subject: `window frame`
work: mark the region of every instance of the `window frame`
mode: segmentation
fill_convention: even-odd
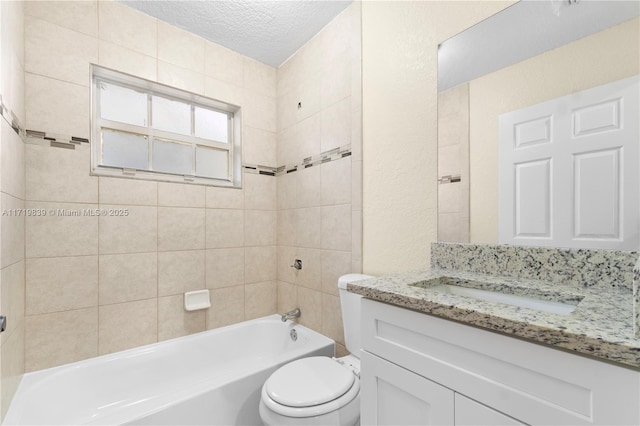
[[[91,64],[91,175],[140,179],[158,181],[192,183],[205,185],[242,188],[241,107],[131,75]],[[153,168],[153,145],[156,140],[189,145],[192,151],[192,168],[190,174],[179,174],[168,172],[143,169],[135,169],[101,164],[103,148],[102,129],[144,136],[148,145],[148,155],[147,164]],[[147,126],[141,126],[105,119],[100,116],[100,83],[107,83],[146,94],[147,100]],[[153,128],[152,117],[152,100],[153,96],[189,104],[191,119],[190,127],[191,135],[185,135]],[[200,107],[227,115],[227,133],[228,141],[225,143],[195,136],[195,107]],[[196,176],[196,151],[199,146],[228,151],[228,174],[223,177]]]

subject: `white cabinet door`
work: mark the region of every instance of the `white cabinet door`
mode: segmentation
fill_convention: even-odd
[[[455,426],[523,426],[525,424],[466,397],[457,393],[455,395]]]
[[[640,158],[639,141],[639,92],[638,77],[632,77],[501,115],[499,121],[499,242],[505,244],[634,250],[640,249],[639,228],[639,209],[640,177],[638,163]]]
[[[402,368],[394,364],[363,351],[361,361],[361,425],[391,425],[395,426],[408,425],[454,425],[454,392],[423,377]]]

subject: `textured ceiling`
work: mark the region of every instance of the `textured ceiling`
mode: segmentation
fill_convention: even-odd
[[[182,1],[174,0],[119,0],[122,2],[145,13],[264,63],[276,67],[281,64],[301,47],[353,1],[332,1],[287,0],[279,1],[233,0]]]

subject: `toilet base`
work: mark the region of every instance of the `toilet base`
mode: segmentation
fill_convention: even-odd
[[[268,409],[264,402],[260,401],[259,412],[264,425],[269,426],[305,426],[309,425],[316,426],[326,426],[330,425],[341,426],[359,426],[360,422],[360,399],[359,394],[347,404],[338,410],[327,413],[323,415],[311,417],[290,417],[281,415]]]

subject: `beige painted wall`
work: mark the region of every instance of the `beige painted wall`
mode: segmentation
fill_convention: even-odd
[[[498,115],[511,111],[638,74],[640,67],[640,18],[627,22],[479,78],[470,82],[470,171],[471,177],[470,206],[470,221],[471,243],[497,243],[498,235]]]
[[[513,1],[451,2],[362,2],[363,109],[363,272],[376,275],[408,270],[427,266],[430,259],[429,246],[437,237],[437,48],[441,42],[509,5]]]

